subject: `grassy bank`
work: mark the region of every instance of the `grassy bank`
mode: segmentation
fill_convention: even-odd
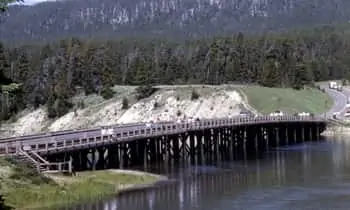
[[[291,88],[271,88],[256,86],[247,86],[241,89],[246,95],[248,99],[249,104],[254,108],[261,113],[270,113],[275,111],[280,110],[286,113],[307,112],[316,113],[322,113],[330,109],[333,103],[332,99],[325,93],[317,89],[313,88],[306,88],[302,90],[295,90]]]
[[[77,203],[87,201],[95,200],[105,196],[114,194],[125,188],[141,184],[150,184],[158,180],[160,177],[147,174],[115,171],[110,170],[102,171],[96,171],[82,172],[73,177],[64,176],[59,174],[46,176],[38,174],[34,171],[24,166],[14,165],[9,161],[1,159],[0,164],[0,182],[1,180],[0,190],[3,194],[5,199],[5,204],[16,209],[46,209],[63,205],[70,203]]]

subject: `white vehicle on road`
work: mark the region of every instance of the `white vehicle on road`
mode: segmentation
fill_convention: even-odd
[[[311,114],[307,112],[301,112],[297,114],[299,115],[297,116],[304,117],[312,115]]]
[[[191,117],[187,119],[187,123],[191,123],[195,122],[195,119]]]
[[[338,91],[342,92],[342,85],[338,84],[337,89]]]
[[[250,113],[245,111],[241,111],[239,115],[239,116],[244,117],[249,117],[250,115]]]
[[[277,111],[270,113],[269,116],[274,117],[279,117],[284,115],[284,113],[282,111],[278,110]]]
[[[333,81],[330,81],[329,84],[329,88],[332,89],[337,89],[337,82]]]
[[[338,117],[340,113],[338,112],[334,112],[333,115],[333,119],[336,119]]]
[[[149,128],[153,126],[152,125],[155,123],[152,121],[148,122],[144,125]]]

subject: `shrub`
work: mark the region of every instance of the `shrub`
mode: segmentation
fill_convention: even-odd
[[[115,93],[110,87],[104,87],[101,92],[101,96],[105,99],[107,100],[113,97]]]
[[[149,97],[150,96],[154,93],[157,89],[153,87],[150,85],[143,85],[145,86],[140,86],[137,88],[136,89],[136,93],[137,93],[136,97],[138,100]]]
[[[73,103],[72,103],[67,99],[62,98],[58,98],[58,100],[57,98],[54,104],[54,109],[56,113],[56,116],[59,117],[63,116],[64,114],[68,113],[69,109],[70,109],[74,106]]]
[[[85,107],[85,105],[84,100],[79,100],[78,104],[77,105],[78,108],[80,109],[84,109]]]
[[[11,158],[10,159],[9,157],[8,162],[14,165],[14,170],[10,177],[12,179],[25,181],[29,181],[33,184],[37,185],[44,184],[55,184],[55,182],[50,179],[51,178],[46,177],[40,173],[37,172],[36,169],[32,168],[26,164],[18,161]]]
[[[62,97],[58,98],[50,97],[49,98],[47,105],[48,113],[48,117],[51,118],[60,117],[67,113],[72,107],[73,109],[74,104],[69,101],[70,100]]]
[[[125,97],[123,97],[122,102],[122,109],[128,109],[129,107],[129,103],[127,98]]]
[[[196,100],[201,96],[194,90],[192,90],[191,96],[191,100]]]
[[[344,86],[348,85],[348,81],[345,79],[342,80],[342,85]]]
[[[54,108],[55,98],[53,95],[50,95],[48,98],[47,105],[47,110],[49,119],[50,118],[54,118],[56,117],[56,113]]]
[[[177,114],[178,117],[181,116],[182,112],[179,110],[178,109]]]
[[[159,107],[159,103],[158,102],[154,102],[153,107],[155,109],[157,109]]]

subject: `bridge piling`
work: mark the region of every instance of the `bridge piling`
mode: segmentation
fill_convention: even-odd
[[[302,138],[301,130],[298,129],[298,126],[295,127],[293,133],[294,131],[294,144],[297,144],[299,139],[300,142]]]
[[[274,128],[275,134],[275,147],[278,147],[280,144],[280,129],[281,128],[278,127]]]
[[[245,149],[247,153],[247,155],[251,155],[256,153],[256,137],[257,131],[255,127],[256,126],[251,126],[246,128],[246,145]]]
[[[229,160],[232,160],[234,155],[234,142],[233,127],[229,127],[228,130],[227,136],[228,142],[228,146],[227,144],[228,150],[228,156]]]
[[[196,132],[197,146],[198,163],[201,164],[203,163],[204,153],[204,132],[203,130],[199,132]]]
[[[305,142],[305,130],[303,126],[301,126],[301,141],[304,142]]]
[[[268,126],[266,129],[267,133],[266,131],[267,135],[266,136],[267,146],[268,150],[270,148],[274,148],[276,146],[275,135],[275,131],[274,129],[270,129]]]
[[[195,162],[196,151],[194,150],[196,150],[195,143],[196,143],[195,140],[195,136],[192,132],[192,134],[189,134],[189,152],[190,160],[191,164],[194,164]]]
[[[119,152],[118,145],[110,145],[108,148],[108,152],[107,156],[108,162],[108,168],[119,168]]]
[[[211,141],[213,145],[213,158],[216,163],[220,158],[220,153],[219,149],[222,141],[220,130],[221,129],[213,129],[212,135],[211,137]]]
[[[314,128],[316,129],[315,136],[317,138],[315,138],[318,142],[320,139],[320,128],[321,127],[317,126]]]
[[[289,135],[288,128],[286,125],[282,125],[284,126],[281,126],[281,135],[280,137],[281,141],[280,145],[283,146],[289,145],[289,138],[288,133]]]

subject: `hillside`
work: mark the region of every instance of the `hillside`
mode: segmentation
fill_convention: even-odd
[[[329,110],[333,104],[332,98],[328,95],[321,91],[315,88],[306,88],[302,90],[297,90],[290,88],[270,88],[258,86],[247,86],[242,88],[243,92],[247,95],[247,100],[251,106],[255,109],[259,111],[259,113],[266,114],[279,110],[285,113],[309,112],[316,114],[322,114],[325,110]]]
[[[268,107],[273,111],[280,109],[289,113],[308,111],[316,113],[321,113],[330,107],[318,107],[319,101],[328,97],[323,93],[315,89],[309,89],[298,91],[287,89],[271,89],[253,86],[241,88],[233,85],[210,86],[204,85],[157,86],[159,89],[149,97],[137,101],[135,87],[131,86],[114,86],[115,95],[112,99],[105,100],[100,96],[94,94],[83,97],[84,108],[76,110],[72,109],[66,114],[61,117],[50,119],[47,118],[47,109],[43,107],[33,110],[34,109],[21,111],[18,115],[2,125],[0,134],[2,137],[23,135],[41,132],[55,131],[69,129],[89,128],[106,125],[144,122],[155,121],[174,121],[178,119],[183,119],[196,118],[205,119],[237,116],[242,111],[249,111],[253,113],[258,113],[247,104],[246,100],[251,100],[253,107],[257,104],[267,104],[271,102],[269,95],[274,101],[274,94],[282,97],[281,94],[288,92],[293,94],[293,100],[288,99],[288,97],[281,98],[281,105]],[[256,97],[259,89],[264,91],[266,98]],[[128,99],[128,108],[123,109],[123,97]],[[266,108],[262,109],[258,105],[259,112],[266,113]],[[81,99],[81,96],[77,96],[73,100]],[[193,91],[198,97],[193,97]],[[308,102],[306,103],[299,103],[298,101]],[[289,100],[287,104],[284,100]]]
[[[229,86],[207,87],[201,85],[193,87],[167,87],[161,88],[149,97],[141,100],[135,100],[135,87],[125,87],[117,86],[113,88],[116,92],[114,97],[108,100],[103,100],[102,96],[90,95],[84,98],[85,108],[74,111],[73,109],[58,119],[47,119],[47,109],[43,107],[33,110],[25,110],[20,113],[10,121],[2,125],[0,136],[5,136],[22,135],[41,132],[56,131],[66,129],[88,128],[105,125],[142,122],[155,121],[167,121],[182,118],[188,119],[189,117],[200,118],[229,117],[238,115],[242,109],[244,109],[245,103],[235,88]],[[126,96],[130,104],[128,109],[122,109],[122,100]],[[199,99],[192,99],[191,96],[193,89],[199,95]]]
[[[147,36],[158,37],[163,36],[177,38],[197,37],[201,36],[231,34],[238,31],[255,33],[289,29],[295,27],[311,26],[317,24],[346,23],[350,18],[350,2],[346,0],[249,0],[242,1],[238,0],[159,0],[131,0],[133,1],[123,0],[118,1],[108,0],[95,1],[91,0],[66,0],[40,3],[32,6],[12,6],[8,13],[3,16],[3,22],[0,28],[0,39],[14,40],[25,39],[35,39],[40,40],[76,36],[91,37],[100,36],[112,38],[124,36]]]

